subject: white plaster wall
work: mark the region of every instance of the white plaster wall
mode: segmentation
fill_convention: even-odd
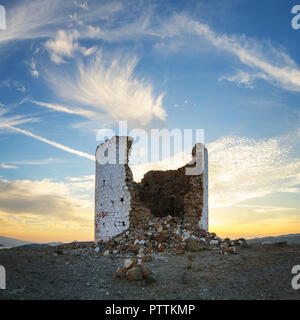
[[[202,147],[202,155],[204,163],[203,164],[203,193],[204,191],[203,198],[203,202],[204,200],[202,215],[200,220],[199,223],[200,228],[205,230],[208,231],[208,223],[209,225],[208,216],[208,154],[207,150],[203,144]]]
[[[125,182],[126,173],[124,164],[113,164],[109,163],[103,164],[104,151],[108,148],[108,153],[110,152],[114,153],[116,146],[116,139],[113,138],[97,148],[96,155],[96,174],[95,197],[95,241],[101,240],[106,241],[119,234],[123,231],[129,229],[129,217],[131,197]],[[120,137],[119,140],[120,145],[125,143],[127,147],[127,141],[126,137]]]

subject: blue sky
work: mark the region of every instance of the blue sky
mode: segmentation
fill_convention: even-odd
[[[130,128],[204,129],[210,162],[210,229],[226,236],[250,236],[300,232],[300,203],[299,199],[300,173],[299,139],[300,135],[300,60],[299,31],[291,27],[293,1],[280,0],[164,1],[63,1],[53,0],[9,1],[1,0],[0,4],[6,8],[7,29],[0,32],[0,186],[2,193],[0,200],[1,235],[41,241],[87,239],[93,237],[93,185],[94,163],[91,159],[97,146],[96,135],[97,129],[116,128],[119,120],[127,120]],[[133,166],[133,171],[138,176],[151,168],[167,169],[163,163]]]

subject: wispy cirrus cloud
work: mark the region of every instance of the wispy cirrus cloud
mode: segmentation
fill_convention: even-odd
[[[80,35],[78,31],[76,30],[67,31],[63,30],[59,30],[56,35],[54,39],[51,39],[45,42],[44,46],[49,53],[52,61],[57,64],[66,63],[65,58],[69,58],[73,57],[76,52],[81,52],[84,56],[88,56],[92,54],[96,51],[97,47],[86,48],[80,45],[78,41],[77,41]]]
[[[266,80],[268,79],[266,75],[263,73],[251,73],[243,71],[240,71],[233,75],[223,76],[219,77],[218,81],[222,81],[224,80],[235,83],[240,87],[244,87],[252,89],[254,88],[254,84],[253,84],[256,79],[262,79]]]
[[[0,130],[6,130],[8,126],[15,126],[27,123],[30,123],[39,121],[39,119],[32,117],[28,116],[18,115],[8,116],[8,111],[4,105],[0,106]]]
[[[29,69],[31,74],[33,78],[37,79],[39,76],[39,72],[37,68],[36,62],[33,57],[32,57],[30,61],[26,63],[28,64],[26,65],[28,65],[30,69]]]
[[[7,164],[3,163],[0,163],[0,168],[5,169],[17,169],[17,166]]]
[[[211,192],[210,201],[212,207],[228,207],[249,199],[262,197],[272,193],[281,192],[291,192],[300,182],[300,154],[297,152],[299,145],[296,138],[289,136],[258,140],[238,137],[224,137],[208,145],[210,163],[209,164],[210,188]]]
[[[83,111],[83,107],[79,109],[71,106],[64,110],[61,108],[56,108],[57,111],[64,111],[70,113],[80,113],[95,121],[95,115],[107,122],[114,122],[124,119],[144,125],[148,123],[154,118],[162,120],[166,119],[166,113],[162,104],[164,94],[154,95],[154,90],[151,84],[139,79],[133,74],[137,63],[137,58],[121,58],[109,59],[104,57],[102,52],[98,51],[96,55],[91,58],[88,63],[78,62],[77,69],[74,74],[69,75],[53,73],[48,75],[48,80],[56,93],[62,98],[78,105],[84,106],[85,111]]]
[[[47,158],[49,159],[36,160],[32,160],[14,161],[10,161],[9,164],[16,165],[41,165],[58,164],[56,163],[61,162],[61,160],[53,158]]]
[[[16,80],[11,81],[9,80],[4,80],[0,82],[0,87],[12,88],[20,92],[26,93],[26,88],[20,81]]]
[[[82,108],[68,106],[64,106],[57,104],[49,103],[33,100],[28,100],[31,102],[42,107],[48,108],[48,109],[56,111],[61,112],[83,116],[90,119],[103,119],[103,116],[96,112],[90,111],[86,109]]]
[[[94,156],[74,149],[53,141],[40,136],[18,127],[17,126],[27,123],[34,122],[38,121],[38,119],[34,118],[16,115],[17,116],[7,116],[7,110],[3,106],[0,110],[0,132],[15,132],[35,139],[67,152],[94,161]]]
[[[48,0],[25,0],[25,1],[9,4],[6,9],[7,13],[7,28],[5,32],[1,33],[0,40],[0,44],[19,40],[48,38],[55,36],[57,29],[63,28],[72,22],[69,15],[76,13],[76,14],[82,23],[90,23],[99,21],[104,15],[111,16],[123,9],[121,2],[115,1],[105,1],[101,2],[93,0],[90,1],[90,6],[86,8],[91,10],[81,10],[77,12],[76,9],[81,9],[71,0],[62,1],[58,0],[46,1]]]
[[[211,45],[219,50],[227,52],[237,58],[241,64],[250,68],[251,72],[245,73],[241,73],[231,78],[238,83],[248,84],[256,78],[261,78],[270,82],[284,89],[292,91],[300,91],[300,69],[292,58],[285,52],[283,48],[277,49],[270,44],[266,45],[260,40],[247,38],[245,35],[229,35],[224,33],[220,33],[214,30],[207,24],[195,20],[184,14],[176,14],[172,17],[165,20],[159,28],[154,29],[156,34],[159,34],[162,39],[173,39],[182,38],[187,34],[191,34],[207,41]],[[231,79],[227,75],[227,80]],[[192,42],[196,41],[193,37]]]
[[[95,157],[91,155],[69,147],[64,145],[45,138],[38,135],[32,133],[26,130],[10,125],[6,124],[8,125],[3,125],[2,127],[7,129],[8,130],[16,132],[35,139],[45,143],[69,153],[88,159],[94,161],[95,159],[94,160]],[[1,123],[0,126],[1,128]]]

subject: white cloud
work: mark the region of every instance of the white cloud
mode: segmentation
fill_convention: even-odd
[[[91,195],[87,191],[86,199],[78,198],[74,191],[73,186],[68,183],[58,182],[48,179],[41,180],[18,180],[12,181],[4,180],[0,180],[0,216],[7,218],[14,218],[22,221],[22,223],[35,219],[49,226],[61,222],[67,222],[73,224],[91,225],[92,221],[93,209]]]
[[[81,108],[66,106],[62,106],[62,105],[47,103],[33,100],[29,100],[33,103],[38,105],[55,111],[67,113],[71,114],[75,114],[83,116],[89,118],[96,119],[100,119],[99,115],[95,112],[91,111]]]
[[[48,40],[44,45],[45,49],[49,52],[51,60],[57,64],[66,63],[65,58],[70,58],[74,56],[76,52],[81,52],[84,56],[88,56],[96,52],[97,48],[96,46],[89,48],[85,48],[84,46],[80,46],[78,40],[80,36],[79,32],[77,30],[67,31],[63,30],[59,30],[57,34],[54,39]]]
[[[228,76],[223,76],[218,79],[219,81],[226,80],[230,82],[234,82],[235,83],[239,86],[243,86],[247,88],[253,89],[254,88],[253,83],[256,79],[262,79],[266,80],[268,79],[266,75],[262,73],[250,73],[242,71],[240,71],[234,75]]]
[[[79,7],[83,9],[88,10],[88,2],[86,1],[81,2],[79,1],[74,1],[74,4]]]
[[[248,199],[262,197],[268,194],[282,191],[286,188],[292,187],[300,183],[300,156],[295,157],[291,155],[294,148],[297,150],[297,146],[291,139],[286,137],[272,138],[264,140],[258,140],[236,137],[224,137],[208,145],[209,155],[210,202],[212,207],[220,207],[229,206]]]
[[[5,169],[17,169],[17,167],[15,166],[9,165],[4,163],[0,163],[0,168]]]
[[[90,1],[87,6],[86,1],[66,1],[54,0],[50,1],[44,0],[23,1],[9,9],[15,14],[9,15],[7,23],[8,29],[1,35],[0,42],[39,38],[54,38],[47,42],[52,60],[59,64],[64,62],[66,58],[71,57],[76,49],[84,55],[88,55],[95,52],[96,48],[79,48],[78,39],[100,39],[104,41],[121,41],[139,37],[144,40],[153,42],[156,47],[159,41],[171,40],[176,43],[182,40],[196,42],[195,35],[199,42],[204,40],[219,50],[226,51],[235,57],[244,65],[253,70],[247,74],[239,73],[233,76],[223,78],[250,87],[255,79],[260,78],[268,81],[287,90],[300,91],[300,69],[292,58],[281,48],[276,49],[268,42],[250,39],[243,35],[229,35],[217,32],[207,25],[182,14],[176,14],[170,18],[158,19],[161,15],[156,11],[157,16],[153,16],[154,6],[148,5],[146,11],[144,6],[123,6],[121,2],[106,2]],[[63,34],[56,35],[57,29],[66,29],[70,27],[66,18],[70,14],[77,22],[78,30],[65,30]],[[186,38],[186,33],[192,36]],[[103,22],[99,27],[99,21]],[[80,35],[75,35],[76,31]]]
[[[284,207],[274,206],[270,206],[252,205],[238,205],[235,207],[244,208],[252,208],[254,209],[253,212],[261,214],[278,212],[281,213],[287,211],[291,211],[296,210],[296,208]]]
[[[97,117],[109,122],[115,122],[119,120],[126,120],[135,122],[144,125],[148,123],[154,118],[162,120],[166,119],[166,113],[162,106],[163,94],[154,95],[152,85],[138,78],[133,74],[137,63],[137,58],[130,59],[125,57],[112,59],[105,59],[99,50],[96,55],[89,60],[86,64],[79,62],[78,67],[75,74],[63,74],[53,73],[48,75],[48,79],[54,90],[57,93],[63,98],[74,103],[84,106],[87,113],[86,117],[96,120],[92,113],[96,113]],[[77,108],[70,107],[70,110],[76,112]]]
[[[96,46],[89,48],[81,47],[81,51],[84,56],[88,56],[95,53],[97,51],[97,47]]]
[[[221,50],[226,51],[238,58],[241,63],[251,68],[255,71],[253,76],[267,80],[284,89],[294,91],[300,91],[300,69],[289,55],[281,49],[276,49],[270,45],[266,45],[254,39],[250,39],[243,35],[239,36],[223,34],[220,34],[211,29],[208,25],[194,20],[183,14],[178,14],[167,20],[157,29],[162,39],[171,38],[184,37],[185,33],[196,35],[201,39],[205,39],[213,46]],[[240,78],[244,75],[240,74]],[[245,81],[245,77],[241,78]]]
[[[79,49],[79,44],[74,40],[78,39],[79,35],[78,31],[74,30],[70,32],[67,32],[63,30],[59,30],[54,40],[49,40],[45,43],[45,47],[48,51],[50,55],[52,61],[57,64],[64,63],[65,63],[64,57],[65,57],[69,58],[73,56],[74,52]]]
[[[36,122],[39,120],[35,118],[34,118],[17,115],[15,116],[7,116],[7,109],[3,108],[0,108],[0,131],[2,130],[6,130],[8,126],[13,126],[20,125],[26,123],[32,122]]]
[[[50,145],[57,148],[72,154],[94,161],[95,157],[89,154],[76,150],[61,144],[42,137],[25,130],[15,127],[9,124],[7,124],[1,125],[1,122],[0,124],[0,128],[2,125],[2,127],[7,129],[33,138],[37,140],[41,141]]]
[[[27,63],[30,69],[30,72],[33,77],[33,78],[37,79],[39,76],[39,71],[37,70],[37,66],[35,61],[34,58],[30,58],[32,59],[28,62]]]
[[[2,87],[13,88],[18,91],[23,92],[23,93],[26,92],[26,88],[20,81],[14,80],[13,81],[7,80],[3,80],[2,82],[1,80],[0,87]]]
[[[48,158],[48,159],[37,160],[33,160],[25,161],[26,160],[20,161],[11,161],[10,163],[15,165],[45,165],[57,163],[60,160],[52,158]]]
[[[7,116],[7,111],[4,107],[0,107],[0,132],[10,131],[22,134],[28,136],[57,148],[72,154],[94,161],[95,157],[91,155],[71,148],[59,143],[50,140],[17,127],[16,126],[26,123],[30,123],[38,121],[38,119],[34,118],[19,116],[20,115],[14,116]]]
[[[56,33],[57,29],[64,28],[68,22],[67,16],[73,13],[76,6],[72,1],[50,0],[23,0],[25,1],[18,2],[7,8],[7,29],[1,35],[0,40],[0,44],[12,41],[19,40],[33,39],[53,37]],[[91,3],[90,10],[80,10],[80,12],[75,12],[79,19],[82,23],[87,24],[97,21],[104,15],[112,16],[122,10],[123,7],[121,3],[117,1],[104,1],[100,3],[97,1],[90,1]]]

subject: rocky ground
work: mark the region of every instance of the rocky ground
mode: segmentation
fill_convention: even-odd
[[[294,290],[291,286],[292,275],[291,270],[294,265],[300,265],[300,245],[252,245],[248,248],[238,247],[236,253],[228,254],[220,253],[220,250],[202,250],[198,252],[188,252],[184,254],[154,253],[152,261],[144,263],[151,272],[150,277],[137,281],[116,278],[115,273],[118,267],[124,267],[124,259],[113,255],[103,256],[103,252],[95,250],[95,245],[88,245],[82,246],[66,246],[43,248],[17,248],[6,250],[0,250],[0,264],[6,268],[7,278],[7,290],[0,290],[0,299],[168,299],[300,299],[300,290]]]

